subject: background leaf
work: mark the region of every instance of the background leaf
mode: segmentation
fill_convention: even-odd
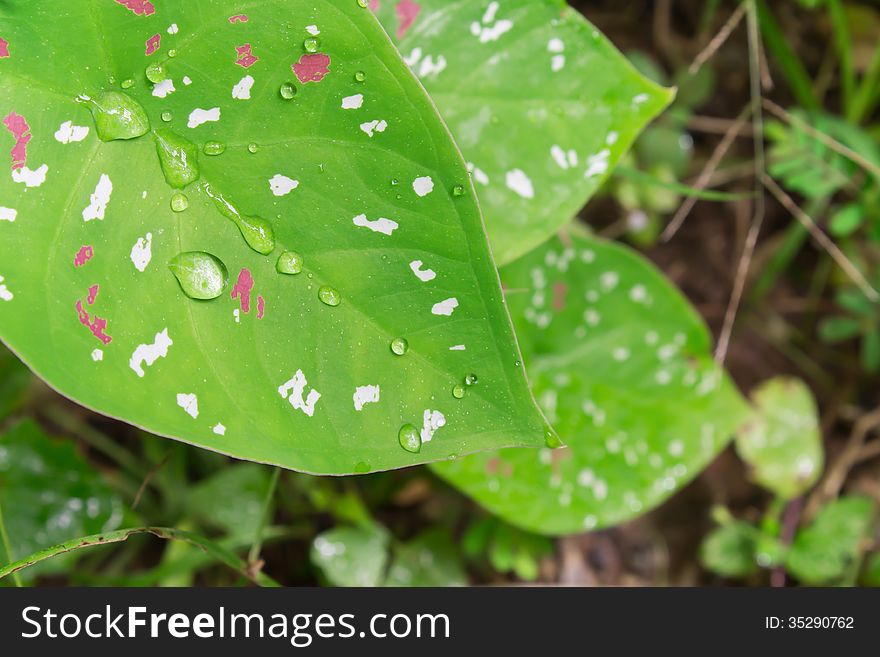
[[[15,221],[0,221],[0,336],[41,378],[83,405],[164,435],[241,458],[322,474],[349,474],[401,467],[500,446],[544,444],[544,424],[528,390],[478,210],[463,162],[435,109],[370,12],[353,2],[277,0],[251,4],[243,17],[233,0],[159,4],[151,14],[113,2],[68,3],[14,2],[0,6],[0,27],[11,53],[0,61],[0,113],[11,126],[0,134],[6,149],[16,144],[11,175],[0,176],[0,203],[16,212]],[[184,286],[220,298],[201,302],[187,298],[168,266],[180,253],[212,255],[181,260]],[[478,372],[485,385],[465,400],[455,400],[449,391],[469,372]],[[302,255],[302,274],[279,275],[275,264],[286,251]],[[399,446],[398,430],[411,423],[422,436],[413,454]],[[397,336],[408,340],[408,352],[398,357],[388,347]],[[281,267],[290,273],[298,259],[287,256]],[[139,137],[148,119],[152,132]]]
[[[809,489],[821,474],[824,464],[824,453],[816,403],[808,387],[799,379],[777,378],[766,382],[752,392],[751,397],[758,412],[737,432],[736,443],[738,454],[751,466],[753,479],[763,487],[786,499],[794,498]]]
[[[519,527],[546,534],[568,534],[624,522],[656,506],[698,474],[726,444],[749,411],[739,394],[711,359],[709,331],[681,294],[643,258],[622,246],[575,234],[562,240],[556,239],[501,271],[536,396],[567,447],[559,450],[507,450],[435,464],[435,471],[490,510]]]
[[[788,570],[804,584],[811,585],[828,584],[843,577],[854,564],[860,551],[860,543],[869,531],[871,522],[875,512],[873,503],[868,498],[854,497],[844,497],[833,501],[822,507],[812,524],[798,533],[791,547],[786,564]]]
[[[598,188],[647,123],[666,107],[675,95],[642,77],[604,36],[577,12],[558,0],[508,0],[502,3],[468,0],[382,0],[377,13],[389,34],[396,36],[401,53],[433,97],[471,167],[497,262],[504,265],[545,241],[579,211]]]
[[[724,577],[739,578],[758,572],[758,566],[755,560],[755,556],[759,532],[755,527],[745,522],[735,521],[717,528],[705,538],[700,550],[700,560],[706,568]]]
[[[469,582],[460,561],[457,548],[448,532],[437,529],[426,531],[412,540],[396,549],[384,586],[395,587],[441,587],[464,586]]]
[[[321,570],[330,584],[345,587],[373,587],[380,586],[385,576],[385,569],[388,559],[388,535],[378,527],[372,528],[350,527],[340,527],[329,530],[316,537],[313,542],[311,552],[312,563]]]
[[[121,525],[124,515],[122,502],[101,477],[77,452],[72,442],[51,439],[34,421],[28,420],[17,425],[0,438],[0,500],[7,531],[15,558],[19,559],[39,550],[80,536],[115,530]],[[74,555],[63,555],[23,572],[23,576],[29,577],[62,570],[74,560]]]

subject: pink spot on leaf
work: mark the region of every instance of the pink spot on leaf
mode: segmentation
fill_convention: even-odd
[[[12,112],[3,119],[3,123],[15,139],[15,143],[11,151],[12,165],[13,170],[21,169],[25,166],[27,159],[27,146],[32,137],[28,123],[21,115]]]
[[[240,272],[236,283],[231,292],[231,298],[234,299],[238,298],[240,303],[241,310],[245,313],[249,313],[250,309],[250,297],[254,284],[254,280],[249,270],[244,267]]]
[[[97,298],[100,288],[98,284],[91,286],[88,290],[87,302],[89,305],[93,305]]]
[[[263,296],[258,296],[257,301],[257,319],[263,319],[265,315],[265,302]]]
[[[9,58],[10,54],[8,41],[0,37],[0,58]]]
[[[146,46],[145,55],[149,56],[153,54],[159,50],[161,43],[161,35],[158,33],[150,37],[146,42]]]
[[[567,287],[565,283],[560,281],[555,283],[553,287],[553,300],[552,302],[553,308],[556,312],[560,312],[564,310],[566,305],[566,301]]]
[[[397,35],[398,39],[402,39],[418,17],[421,11],[421,6],[412,0],[401,0],[397,5],[395,10],[399,21],[399,26]]]
[[[100,340],[104,345],[109,344],[113,338],[106,334],[105,330],[107,326],[107,320],[99,317],[96,315],[92,318],[84,308],[81,300],[77,300],[75,306],[78,317],[81,324],[89,329],[93,336]]]
[[[153,4],[146,0],[116,0],[117,4],[123,5],[135,14],[141,16],[149,16],[155,13],[155,8]]]
[[[235,63],[247,69],[258,61],[260,59],[253,54],[251,45],[248,43],[236,48],[237,58]]]
[[[249,19],[247,15],[243,14],[235,15],[229,17],[228,21],[232,24],[239,23],[247,23]]]
[[[292,69],[301,83],[316,82],[320,82],[329,72],[330,58],[327,54],[320,53],[314,54],[306,54],[302,55],[297,63],[292,65]]]
[[[82,246],[75,256],[74,262],[74,266],[78,268],[83,266],[90,260],[94,257],[94,251],[92,246],[88,245],[89,246]]]

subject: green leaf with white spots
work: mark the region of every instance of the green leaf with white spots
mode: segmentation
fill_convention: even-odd
[[[830,584],[846,576],[849,570],[857,565],[863,542],[869,534],[872,520],[876,514],[875,506],[870,499],[861,497],[843,497],[829,503],[822,508],[810,526],[798,532],[789,552],[786,564],[787,570],[804,584],[811,585]]]
[[[396,468],[503,446],[543,445],[545,423],[529,391],[466,166],[431,102],[371,13],[354,0],[273,0],[244,4],[230,0],[149,3],[135,0],[58,1],[16,0],[0,5],[0,33],[9,56],[0,58],[0,144],[8,154],[0,181],[0,338],[57,390],[86,406],[162,435],[245,459],[321,474],[346,474]],[[468,372],[478,372],[483,385],[465,400],[455,400],[450,391]],[[397,434],[405,423],[417,428],[416,454],[402,449]],[[400,357],[389,346],[399,336],[409,343]]]
[[[791,499],[808,490],[817,480],[823,469],[824,453],[816,403],[809,388],[799,379],[777,378],[766,382],[752,392],[751,397],[757,413],[737,432],[736,445],[738,453],[751,468],[752,478],[759,484],[782,498]]]
[[[373,528],[349,527],[340,527],[329,530],[317,536],[312,543],[311,552],[311,562],[320,570],[331,585],[343,587],[376,587],[382,584],[388,559],[388,549],[389,537],[384,530],[377,526]]]
[[[680,293],[652,265],[625,247],[578,235],[552,241],[502,270],[507,296],[536,396],[566,447],[558,450],[505,450],[433,465],[438,473],[487,508],[516,526],[546,534],[570,534],[624,522],[658,505],[693,478],[718,454],[746,418],[749,409],[724,373],[712,362],[710,336],[703,322]]]
[[[547,240],[584,206],[632,144],[642,129],[670,103],[675,92],[658,86],[638,73],[615,47],[579,13],[558,0],[378,0],[378,15],[389,34],[396,38],[401,53],[430,93],[460,146],[472,172],[497,262],[504,265]]]
[[[34,421],[28,420],[16,426],[0,437],[0,502],[13,556],[18,559],[44,548],[81,536],[116,530],[123,521],[124,510],[121,499],[111,490],[98,473],[77,452],[72,442],[51,439]],[[28,577],[51,571],[63,570],[75,557],[68,555],[46,562],[25,572]],[[0,561],[5,552],[0,541]]]

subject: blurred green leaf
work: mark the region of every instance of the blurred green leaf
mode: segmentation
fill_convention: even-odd
[[[700,549],[700,560],[706,568],[723,577],[734,578],[744,577],[759,571],[755,556],[757,548],[758,530],[751,524],[740,521],[735,522],[718,527],[706,537]]]
[[[830,343],[835,343],[845,341],[856,337],[862,333],[862,322],[854,318],[843,316],[834,316],[823,320],[819,326],[819,334],[823,341]]]
[[[844,577],[856,561],[862,540],[869,532],[874,511],[874,504],[870,499],[859,497],[844,497],[831,502],[821,509],[812,524],[798,533],[791,547],[786,564],[787,570],[805,585],[823,585],[832,583]]]
[[[0,492],[5,522],[14,558],[22,558],[34,552],[79,536],[111,531],[119,527],[124,517],[122,501],[103,480],[101,475],[77,453],[74,442],[50,438],[33,420],[25,420],[0,437]],[[64,555],[27,570],[22,574],[28,577],[62,570],[74,560],[74,555]]]
[[[256,532],[271,473],[268,467],[256,464],[244,463],[225,467],[210,477],[194,485],[188,497],[187,510],[190,517],[214,529],[221,529],[228,533],[249,532]]]
[[[623,522],[648,512],[694,478],[728,443],[734,431],[748,418],[749,408],[711,355],[711,339],[704,323],[680,292],[650,263],[628,248],[575,233],[563,239],[555,239],[501,271],[507,297],[536,398],[567,448],[555,450],[503,450],[431,465],[438,474],[510,523],[527,530],[551,535],[574,534]]]
[[[829,223],[829,229],[832,234],[837,237],[845,237],[855,232],[862,224],[865,218],[863,208],[859,205],[854,203],[850,203],[838,209],[831,217]]]
[[[331,585],[343,587],[379,587],[383,581],[388,560],[389,537],[383,529],[378,526],[372,529],[357,527],[338,527],[324,532],[316,537],[312,544],[310,555],[312,563],[320,570]]]
[[[440,587],[463,586],[467,584],[467,577],[460,560],[457,547],[448,532],[439,528],[425,532],[409,542],[397,548],[384,586],[397,587]]]
[[[751,395],[756,411],[755,415],[737,432],[736,445],[739,456],[752,468],[752,478],[760,485],[785,499],[791,499],[803,493],[813,485],[821,473],[824,462],[824,454],[816,404],[808,387],[800,380],[779,377],[766,382],[754,390]]]
[[[874,553],[868,560],[863,572],[862,582],[865,586],[876,587],[880,587],[880,553]]]
[[[11,413],[24,401],[27,389],[32,381],[32,376],[27,368],[10,352],[0,344],[0,421]]]

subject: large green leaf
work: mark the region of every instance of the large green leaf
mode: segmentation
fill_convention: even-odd
[[[36,551],[80,536],[116,530],[122,522],[124,513],[122,503],[100,476],[76,451],[73,442],[52,440],[33,421],[27,420],[0,437],[0,501],[13,555],[18,560]],[[73,557],[67,557],[54,560],[27,572],[29,576],[52,570],[62,569]],[[3,552],[0,542],[0,558]]]
[[[357,1],[303,0],[155,2],[100,0],[65,3],[17,0],[0,5],[0,33],[8,42],[9,57],[0,59],[0,111],[9,124],[0,137],[13,150],[11,175],[0,176],[0,204],[15,221],[0,221],[0,337],[55,388],[90,408],[171,437],[231,455],[315,473],[342,474],[395,468],[502,446],[544,444],[544,422],[530,395],[464,162],[430,101],[372,15]],[[463,400],[454,399],[450,390],[469,372],[479,373],[483,386]],[[406,423],[417,428],[412,453],[401,447],[397,432]],[[408,353],[395,356],[389,346],[397,336],[408,340]]]
[[[752,477],[763,487],[786,499],[794,498],[809,489],[821,474],[824,462],[824,454],[817,407],[811,392],[804,382],[796,379],[778,378],[766,382],[752,392],[751,397],[758,412],[737,432],[736,445],[738,453],[752,467]]]
[[[518,526],[541,533],[566,534],[620,523],[655,507],[699,473],[727,442],[749,412],[745,402],[710,357],[710,336],[702,321],[679,292],[644,259],[624,247],[582,236],[556,239],[501,271],[537,398],[567,447],[559,450],[504,450],[434,465],[437,472],[489,509]]]
[[[401,52],[434,99],[469,163],[480,199],[496,259],[502,265],[540,245],[567,222],[596,191],[644,127],[672,100],[674,94],[642,77],[598,30],[561,0],[374,0],[372,4],[389,33],[397,38]]]

